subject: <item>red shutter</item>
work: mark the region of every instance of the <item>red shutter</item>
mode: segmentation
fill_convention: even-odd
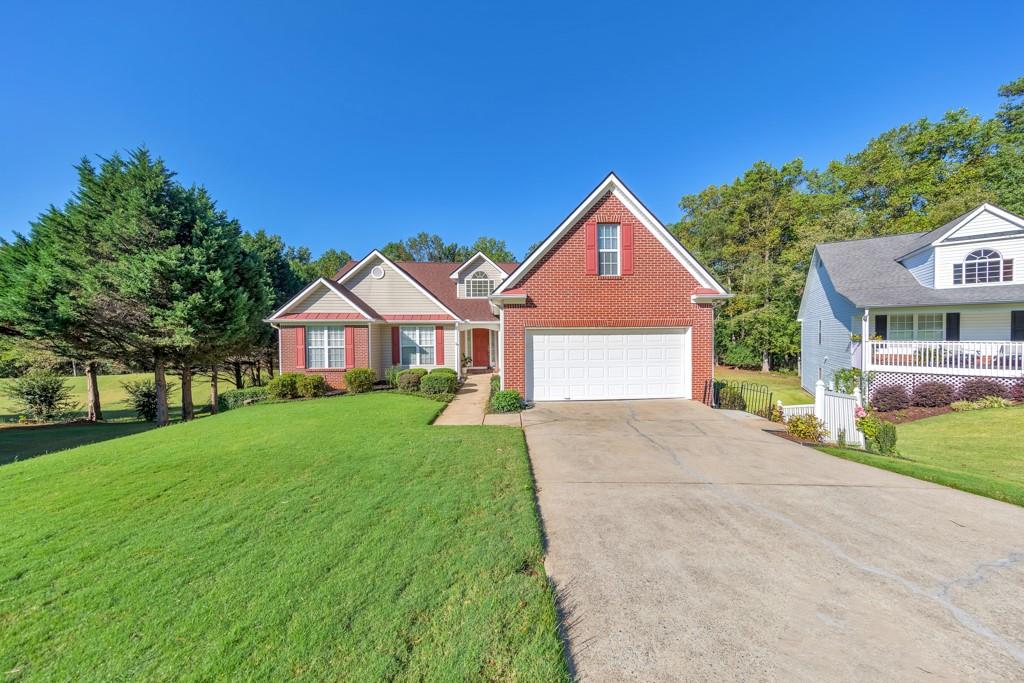
[[[633,275],[633,226],[630,224],[621,224],[620,228],[621,248],[620,252],[621,258],[621,275]]]
[[[391,327],[391,340],[392,350],[391,348],[392,365],[400,365],[401,361],[400,336],[400,331],[398,327]]]
[[[435,365],[441,366],[445,364],[444,345],[444,328],[441,326],[435,326]]]
[[[344,332],[345,358],[345,368],[348,369],[355,367],[355,327],[347,326]]]
[[[295,368],[305,368],[305,357],[306,353],[305,342],[305,327],[295,327],[296,359]]]
[[[597,226],[596,221],[588,221],[585,225],[586,265],[586,274],[591,275],[598,275],[597,245]]]

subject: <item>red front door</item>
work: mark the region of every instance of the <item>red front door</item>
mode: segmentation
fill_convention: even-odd
[[[472,367],[490,367],[489,349],[489,330],[484,328],[476,328],[472,330]]]

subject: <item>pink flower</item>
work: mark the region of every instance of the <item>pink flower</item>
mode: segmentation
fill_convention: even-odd
[[[855,409],[855,415],[857,419],[866,417],[866,410],[861,406],[857,406]]]

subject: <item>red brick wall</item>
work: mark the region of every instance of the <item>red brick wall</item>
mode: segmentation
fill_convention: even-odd
[[[692,373],[692,398],[702,400],[706,384],[712,377],[713,347],[713,315],[711,305],[691,303],[691,294],[701,286],[689,272],[633,215],[619,200],[609,193],[572,227],[551,250],[514,287],[526,290],[527,302],[522,305],[506,305],[504,313],[504,381],[506,388],[516,389],[525,395],[525,330],[530,327],[691,327]],[[633,274],[615,277],[586,275],[584,222],[590,220],[633,225],[634,245]]]
[[[297,351],[296,346],[296,327],[281,327],[279,340],[281,357],[281,371],[286,373],[293,372],[308,374],[318,374],[324,376],[329,385],[335,389],[345,389],[343,377],[344,369],[314,369],[296,368]],[[354,326],[355,354],[355,367],[369,367],[369,337],[368,326]]]

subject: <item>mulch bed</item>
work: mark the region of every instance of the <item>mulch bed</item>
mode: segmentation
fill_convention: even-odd
[[[783,429],[780,430],[766,429],[763,431],[798,444],[808,446],[819,446],[822,444],[812,441],[806,440],[789,433]]]
[[[952,412],[952,410],[949,406],[929,407],[923,407],[914,406],[905,409],[883,413],[875,413],[880,419],[891,422],[895,424],[901,424],[935,416]]]

